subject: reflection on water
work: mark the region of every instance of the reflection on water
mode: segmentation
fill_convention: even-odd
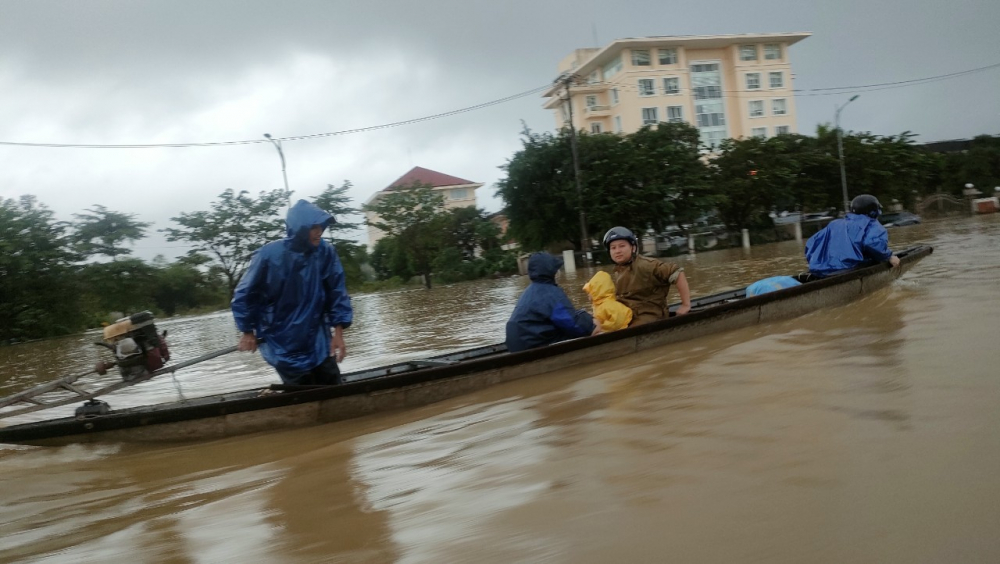
[[[0,561],[61,562],[147,561],[166,562],[662,562],[906,562],[997,561],[1000,557],[1000,485],[995,476],[1000,464],[1000,387],[995,366],[1000,366],[1000,216],[986,216],[891,230],[894,247],[928,241],[936,251],[891,287],[845,306],[510,383],[421,408],[296,430],[173,446],[111,445],[50,448],[0,446]],[[504,322],[526,280],[515,278],[355,298],[357,324],[348,332],[349,369],[500,341]],[[739,286],[765,276],[802,270],[801,246],[789,243],[681,258],[696,296]],[[68,372],[101,356],[88,335],[0,349],[0,396]],[[275,379],[257,355],[232,354],[177,375],[186,396],[265,384]],[[225,314],[161,321],[170,330],[176,359],[189,358],[236,342],[230,317]],[[172,400],[178,391],[167,378],[132,388],[110,402],[116,406]],[[590,271],[560,279],[577,306],[588,302],[580,289]]]

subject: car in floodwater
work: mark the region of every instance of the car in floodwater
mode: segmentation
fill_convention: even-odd
[[[881,224],[886,227],[894,227],[911,225],[921,223],[921,219],[918,215],[905,211],[900,211],[894,212],[883,213],[878,219]]]

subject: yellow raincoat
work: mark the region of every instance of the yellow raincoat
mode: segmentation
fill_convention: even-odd
[[[627,327],[632,319],[633,313],[630,308],[615,300],[615,286],[609,274],[604,271],[600,271],[582,288],[591,298],[593,304],[594,318],[604,332],[619,330]]]

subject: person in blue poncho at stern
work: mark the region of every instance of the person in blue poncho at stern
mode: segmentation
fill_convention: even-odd
[[[275,368],[285,385],[332,385],[341,383],[339,365],[346,353],[343,331],[352,324],[353,311],[346,287],[344,271],[335,248],[321,237],[325,229],[336,222],[333,216],[305,200],[300,200],[287,211],[287,238],[267,244],[256,252],[248,269],[236,287],[231,305],[236,326],[242,333],[238,346],[239,350],[253,352],[259,347],[264,359]]]
[[[873,195],[863,194],[854,198],[850,205],[850,212],[843,218],[831,222],[807,241],[805,255],[809,265],[810,273],[818,277],[825,277],[855,268],[872,265],[878,262],[887,261],[894,267],[899,266],[899,258],[889,249],[887,230],[879,222],[877,218],[882,214],[881,203]]]

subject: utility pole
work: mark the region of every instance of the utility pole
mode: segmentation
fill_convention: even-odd
[[[835,109],[835,125],[837,136],[839,162],[845,213],[850,212],[850,201],[848,196],[846,176],[842,142],[842,131],[840,127],[839,120],[840,112],[850,103],[857,99],[861,95],[855,95],[846,102]]]
[[[565,101],[568,106],[568,118],[570,130],[571,147],[578,204],[581,239],[581,249],[583,253],[583,266],[590,266],[589,254],[590,250],[589,238],[586,226],[586,217],[583,204],[582,188],[580,174],[576,129],[573,119],[573,107],[570,89],[571,84],[577,80],[576,74],[565,73],[556,80],[563,85],[566,95]]]

